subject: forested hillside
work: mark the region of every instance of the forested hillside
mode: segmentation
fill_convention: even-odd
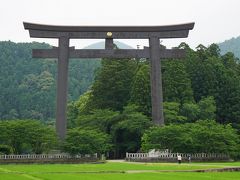
[[[219,46],[221,50],[221,54],[226,54],[224,53],[230,52],[234,53],[236,57],[240,58],[240,36],[239,37],[233,38],[232,38],[221,43],[219,43]]]
[[[164,101],[179,103],[179,108],[182,108],[185,102],[191,102],[198,103],[202,98],[212,96],[216,104],[216,116],[220,122],[238,122],[240,116],[238,99],[239,85],[239,66],[234,55],[230,53],[224,55],[220,55],[220,49],[215,45],[211,45],[209,48],[199,45],[195,51],[185,45],[188,51],[188,57],[183,61],[165,61],[162,66],[163,70],[163,79]],[[31,49],[36,48],[50,48],[50,45],[42,43],[24,43],[0,42],[0,60],[1,64],[0,69],[0,119],[39,119],[45,121],[54,118],[55,114],[56,78],[56,60],[52,59],[35,59],[31,58]],[[94,108],[109,108],[115,110],[122,110],[124,106],[131,102],[139,105],[144,113],[149,116],[151,111],[149,78],[149,68],[148,61],[138,60],[125,60],[106,63],[104,60],[102,72],[97,74],[92,90],[94,97]],[[100,67],[100,61],[96,60],[75,60],[71,59],[69,69],[69,92],[68,96],[69,102],[78,99],[80,95],[87,91],[94,79],[94,75],[96,68]],[[103,45],[103,43],[97,43],[99,47]],[[100,75],[104,72],[108,74]]]
[[[0,119],[39,119],[43,121],[49,120],[55,117],[55,107],[56,85],[56,60],[52,59],[35,59],[31,58],[31,50],[34,48],[50,48],[50,45],[42,43],[16,43],[8,41],[9,42],[0,42],[0,95]],[[70,60],[69,71],[69,90],[68,97],[70,101],[75,100],[83,93],[87,90],[92,83],[95,70],[100,65],[100,61],[92,59],[91,60],[85,59],[80,60]]]

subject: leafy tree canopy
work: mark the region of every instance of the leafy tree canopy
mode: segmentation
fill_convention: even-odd
[[[55,131],[52,127],[45,125],[42,123],[38,121],[34,120],[13,120],[9,121],[0,121],[0,144],[2,144],[10,146],[15,154],[30,153],[40,154],[41,153],[46,152],[55,146],[57,141]]]
[[[106,134],[105,133],[94,130],[86,130],[77,128],[73,128],[73,129],[68,130],[66,138],[63,147],[64,152],[67,152],[73,155],[80,154],[92,154],[97,153],[101,154],[106,152],[110,150],[112,147],[110,143],[110,137]]]
[[[194,153],[202,153],[200,152],[209,153],[221,153],[234,154],[238,153],[239,149],[239,137],[235,130],[229,125],[221,125],[212,120],[204,120],[194,123],[190,123],[182,124],[178,125],[174,124],[162,127],[154,127],[150,129],[143,135],[142,140],[142,150],[147,151],[150,149],[168,149],[173,152]]]

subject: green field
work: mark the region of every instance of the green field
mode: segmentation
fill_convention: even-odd
[[[135,163],[113,162],[108,163],[100,164],[41,164],[19,165],[0,165],[0,180],[19,180],[23,179],[46,180],[50,180],[54,179],[59,180],[64,180],[68,179],[73,180],[77,179],[90,180],[98,179],[111,180],[116,180],[120,179],[127,180],[132,180],[136,179],[138,180],[149,179],[153,180],[157,179],[166,180],[183,180],[187,179],[196,180],[201,179],[206,180],[210,179],[217,180],[234,180],[240,179],[240,172],[175,172],[178,171],[185,170],[186,171],[204,169],[220,168],[238,166],[240,167],[240,162],[228,163],[201,163],[183,164],[179,165],[175,163],[145,163],[139,164]],[[171,172],[165,172],[167,171],[173,171]]]

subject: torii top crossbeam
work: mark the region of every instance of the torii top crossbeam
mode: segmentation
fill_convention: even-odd
[[[58,38],[64,35],[68,35],[69,38],[78,39],[102,39],[109,38],[110,34],[112,39],[147,39],[153,36],[160,38],[184,38],[188,36],[189,30],[192,30],[194,26],[194,23],[180,24],[176,25],[158,26],[61,26],[47,25],[28,23],[24,22],[24,28],[29,30],[30,37],[43,38]],[[112,32],[110,33],[108,35],[108,32]]]
[[[184,38],[188,37],[189,31],[193,29],[195,23],[190,23],[174,25],[160,26],[60,26],[36,24],[24,22],[24,28],[29,30],[30,37],[39,38],[59,38],[59,47],[51,49],[43,49],[33,50],[33,57],[40,58],[58,58],[57,98],[56,123],[56,129],[58,134],[61,139],[64,139],[66,131],[66,115],[67,93],[68,62],[69,58],[149,58],[151,63],[151,90],[152,112],[152,118],[154,123],[160,125],[164,125],[163,108],[162,104],[163,100],[162,93],[161,64],[160,59],[167,58],[180,58],[184,56],[184,51],[180,49],[164,49],[160,48],[159,39],[170,38]],[[69,39],[105,39],[105,49],[79,49],[69,48]],[[139,49],[113,49],[113,39],[149,39],[149,48]]]

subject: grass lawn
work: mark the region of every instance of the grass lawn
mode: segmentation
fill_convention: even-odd
[[[128,180],[132,180],[136,179],[138,180],[149,179],[153,180],[157,179],[166,180],[176,180],[187,179],[196,180],[201,179],[206,180],[210,179],[217,180],[230,180],[240,179],[240,172],[213,172],[209,173],[189,172],[148,172],[146,171],[163,170],[193,170],[200,169],[219,168],[236,166],[240,166],[240,162],[228,163],[199,163],[183,164],[179,165],[175,163],[143,163],[141,164],[131,163],[109,162],[111,163],[99,164],[45,164],[13,165],[0,165],[0,180],[12,180],[31,179],[38,180],[42,179],[47,180],[67,180],[65,179],[73,180],[77,179],[90,180],[98,179],[111,180]]]

